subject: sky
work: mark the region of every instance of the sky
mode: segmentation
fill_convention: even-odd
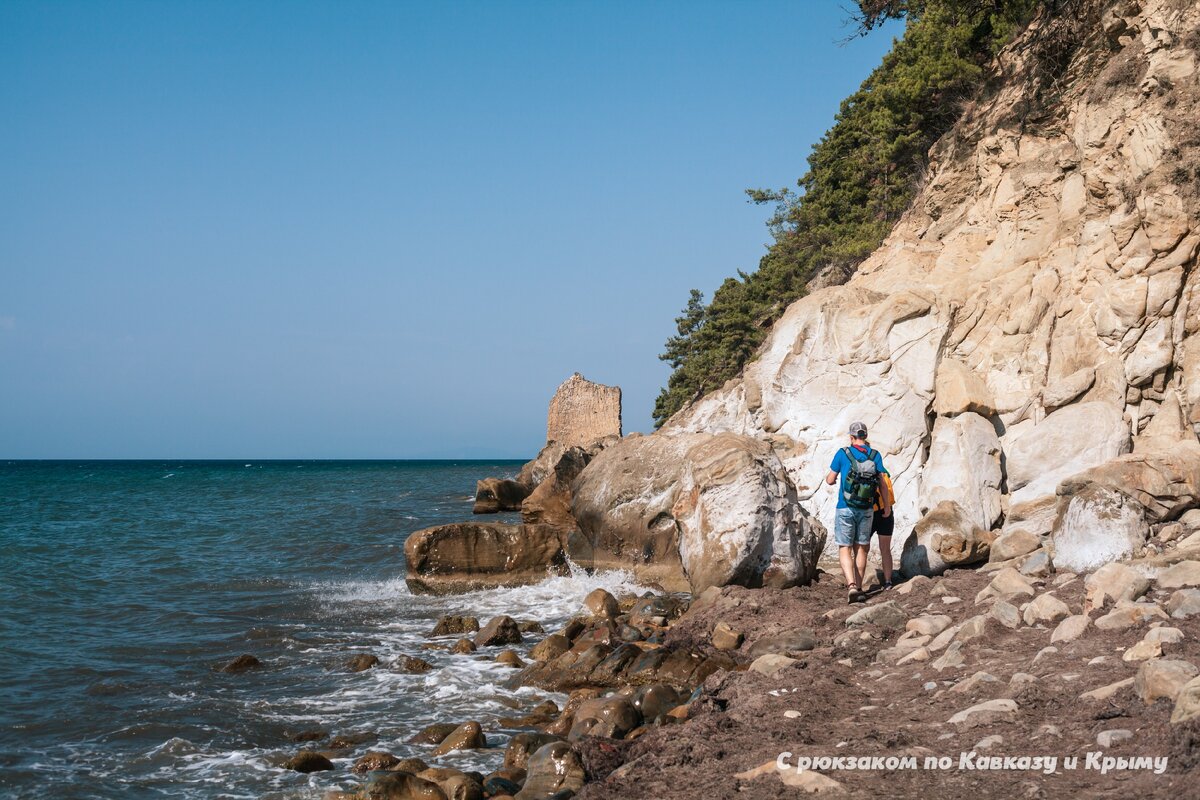
[[[572,372],[623,389],[624,431],[651,431],[653,402],[670,371],[657,357],[693,287],[709,296],[725,277],[755,269],[768,241],[767,208],[746,203],[744,188],[793,186],[842,99],[860,84],[900,32],[897,24],[850,42],[845,1],[637,2],[92,2],[4,0],[0,13],[0,458],[527,458],[544,444],[547,401]]]

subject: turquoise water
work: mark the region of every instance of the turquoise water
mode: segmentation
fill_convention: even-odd
[[[407,746],[403,741],[425,723],[479,719],[498,748],[512,733],[494,720],[543,698],[530,690],[508,691],[499,685],[509,671],[487,659],[420,649],[438,613],[507,614],[552,625],[567,619],[594,586],[619,587],[625,576],[575,574],[533,586],[448,598],[412,597],[404,585],[403,543],[409,532],[469,517],[476,478],[516,474],[521,462],[143,462],[0,462],[0,788],[3,796],[82,798],[308,798],[356,783],[345,767],[366,749],[386,749],[400,756],[427,755],[426,748]],[[366,737],[332,772],[304,776],[278,768],[299,746],[290,737],[311,729]],[[433,672],[412,676],[381,668],[349,674],[343,663],[358,652],[375,653],[386,664],[399,655],[418,655],[436,664]],[[462,768],[494,769],[503,758],[498,749],[454,755],[441,763]],[[242,652],[256,655],[265,668],[239,676],[215,669]]]

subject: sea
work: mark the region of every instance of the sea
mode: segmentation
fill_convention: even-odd
[[[513,670],[494,661],[498,648],[483,648],[473,656],[422,648],[439,614],[538,620],[549,632],[580,611],[583,598],[598,586],[614,592],[640,591],[627,574],[572,572],[527,586],[444,597],[414,595],[406,588],[403,544],[411,531],[470,518],[476,479],[517,474],[521,461],[239,461],[0,461],[0,798],[321,798],[328,789],[352,790],[364,779],[347,768],[368,749],[429,759],[429,747],[405,742],[429,723],[480,720],[489,748],[450,754],[436,763],[485,773],[500,766],[512,730],[499,720],[520,715],[548,697],[562,704],[563,696],[503,686]],[[293,738],[307,731],[361,740],[328,771],[304,775],[280,767],[303,746]],[[387,667],[400,656],[419,656],[435,666],[424,674],[406,674]],[[243,653],[260,659],[263,667],[236,675],[218,668]],[[377,655],[381,666],[354,674],[345,663],[360,652]],[[518,522],[518,514],[485,518]],[[516,648],[523,658],[535,640]]]

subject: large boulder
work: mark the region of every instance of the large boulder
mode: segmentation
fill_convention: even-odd
[[[1122,409],[1114,404],[1102,402],[1083,402],[1056,410],[1037,423],[1027,421],[1011,428],[1003,439],[1008,487],[1014,503],[1022,503],[1054,495],[1059,482],[1072,475],[1101,464],[1130,450],[1129,425],[1123,420]]]
[[[1000,457],[1001,451],[1000,442],[993,424],[978,414],[967,411],[951,418],[941,417],[934,424],[929,454],[921,480],[921,512],[926,512],[946,500],[957,501],[974,525],[985,530],[990,530],[1001,514],[1001,487],[1003,478]]]
[[[994,534],[979,527],[964,509],[956,501],[944,500],[918,521],[905,541],[900,562],[901,571],[908,577],[919,575],[937,576],[950,567],[968,565],[986,561]]]
[[[1124,493],[1144,509],[1144,516],[1151,524],[1176,519],[1186,511],[1200,505],[1200,445],[1193,436],[1190,440],[1180,440],[1170,447],[1143,450],[1116,458],[1062,481],[1057,492],[1059,496],[1067,498],[1091,486],[1099,486]]]
[[[655,581],[672,590],[702,591],[709,586],[731,584],[784,587],[811,581],[826,537],[825,528],[800,508],[794,487],[769,444],[733,433],[660,435],[630,436],[596,456],[575,482],[572,512],[591,551],[591,566],[629,568],[642,580]]]
[[[480,589],[536,583],[551,574],[568,574],[566,555],[567,533],[548,525],[477,523],[457,523],[415,531],[405,542],[408,587],[415,593],[442,594],[472,591]]]
[[[477,482],[475,500],[473,508],[473,514],[491,514],[508,511],[516,511],[521,509],[521,504],[530,493],[531,487],[514,480],[497,478],[485,478]]]
[[[1072,494],[1061,497],[1059,515],[1052,534],[1055,564],[1058,568],[1076,572],[1084,572],[1094,570],[1109,562],[1133,557],[1141,553],[1150,532],[1142,506],[1120,491],[1099,485],[1088,485],[1072,489]]]
[[[591,460],[591,453],[580,447],[571,447],[562,452],[551,471],[524,500],[520,507],[523,522],[530,524],[546,524],[571,530],[575,527],[575,520],[571,514],[572,484]]]

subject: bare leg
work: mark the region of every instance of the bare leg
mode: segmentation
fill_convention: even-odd
[[[885,583],[891,582],[893,571],[893,558],[891,550],[891,536],[878,536],[880,551],[881,564]]]
[[[848,588],[861,588],[861,579],[856,569],[854,554],[855,547],[850,546],[839,546],[839,560]]]
[[[869,552],[869,544],[867,545],[855,545],[855,563],[857,572],[860,578],[862,589],[866,589],[867,564]]]

